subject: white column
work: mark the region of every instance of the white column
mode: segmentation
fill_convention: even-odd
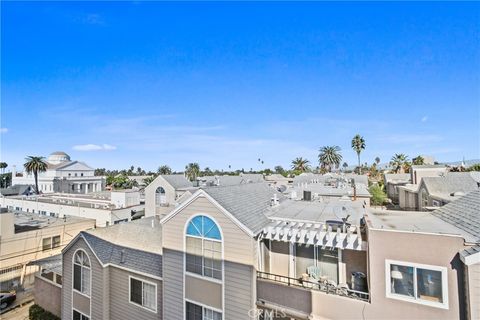
[[[338,249],[338,282],[339,284],[346,283],[347,281],[346,269],[346,265],[344,261],[343,260],[343,249]]]

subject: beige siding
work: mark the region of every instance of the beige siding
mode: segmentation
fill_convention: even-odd
[[[78,249],[83,249],[88,255],[90,259],[92,280],[91,283],[91,312],[90,319],[108,319],[108,315],[104,315],[103,310],[105,292],[104,294],[104,290],[105,287],[103,282],[104,272],[103,268],[81,236],[63,255],[63,275],[62,279],[63,283],[62,290],[62,319],[72,319],[72,302],[73,280],[73,271],[72,260],[74,252]]]
[[[256,273],[253,266],[225,261],[224,267],[225,269],[225,298],[224,319],[250,319],[248,311],[255,307],[255,293],[256,289],[255,285]]]
[[[222,288],[222,284],[211,281],[197,277],[185,275],[185,298],[203,304],[219,309],[222,309],[222,299],[223,293]],[[204,293],[208,292],[208,294]]]
[[[206,214],[214,218],[218,223],[224,238],[224,259],[228,261],[254,265],[257,261],[254,261],[254,249],[256,244],[254,240],[247,234],[228,217],[207,199],[203,197],[199,197],[191,203],[175,216],[164,224],[163,229],[163,247],[174,250],[184,251],[184,232],[187,221],[193,216],[200,214]]]
[[[176,194],[175,190],[162,176],[158,176],[156,179],[145,188],[145,217],[153,216],[157,213],[163,209],[156,205],[156,191],[159,186],[163,187],[165,191],[166,200],[170,207],[168,207],[168,213],[173,207],[175,202]]]
[[[206,198],[202,196],[196,199],[164,224],[163,229],[164,265],[164,281],[165,289],[164,293],[167,300],[167,292],[173,296],[168,298],[169,302],[165,301],[165,310],[164,315],[166,319],[178,319],[183,317],[183,311],[178,318],[173,313],[183,308],[183,284],[177,274],[184,271],[183,261],[184,255],[185,227],[190,218],[196,215],[205,214],[216,220],[222,232],[223,238],[224,264],[224,307],[224,319],[248,319],[248,310],[254,307],[254,293],[255,287],[254,283],[256,259],[255,251],[256,247],[256,241],[244,231],[231,219]],[[175,302],[177,305],[167,306]],[[170,249],[170,255],[165,251]]]
[[[36,275],[34,285],[34,295],[35,303],[42,307],[44,309],[50,312],[59,317],[61,316],[61,286],[55,284],[39,276]]]
[[[110,319],[128,319],[145,320],[162,319],[162,285],[161,281],[143,276],[111,266],[109,268],[110,284]],[[142,280],[157,284],[157,312],[151,311],[130,302],[129,291],[129,276]]]

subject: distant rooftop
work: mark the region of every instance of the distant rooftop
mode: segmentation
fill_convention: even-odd
[[[73,224],[74,223],[89,221],[94,221],[96,220],[67,215],[66,218],[59,218],[18,211],[14,211],[14,219],[15,233],[19,233],[51,227]]]

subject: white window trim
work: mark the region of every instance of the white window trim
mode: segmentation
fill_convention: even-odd
[[[129,289],[128,299],[129,303],[154,313],[157,313],[158,304],[157,297],[157,284],[153,282],[140,278],[132,276],[129,275],[128,283]],[[144,306],[143,305],[143,283],[146,283],[154,286],[155,288],[155,300],[154,298],[155,304],[155,309],[153,310]],[[142,304],[139,304],[135,302],[131,301],[131,279],[133,279],[142,282]]]
[[[90,316],[87,315],[77,309],[72,307],[72,320],[73,318],[73,311],[75,311],[79,313],[83,316],[88,317],[86,318],[90,319]]]
[[[90,299],[91,298],[92,284],[92,261],[90,257],[85,250],[81,249],[77,249],[74,253],[72,257],[72,292],[74,292],[86,297]],[[88,294],[82,292],[74,288],[74,272],[75,260],[75,256],[78,251],[83,251],[84,254],[88,257],[90,265],[90,280],[89,285],[90,283]]]
[[[186,302],[188,302],[199,306],[202,307],[202,317],[203,319],[203,315],[204,309],[208,309],[212,310],[221,314],[222,318],[223,319],[224,319],[223,315],[223,311],[220,309],[200,303],[196,301],[189,299],[185,298],[185,307],[184,305],[185,311],[185,315],[186,313]]]
[[[430,265],[406,262],[386,259],[385,262],[385,277],[386,297],[389,298],[425,305],[433,307],[445,309],[449,309],[448,292],[448,271],[446,267],[443,267]],[[416,280],[416,269],[418,268],[441,272],[442,276],[442,303],[438,302],[429,301],[420,299],[415,296],[413,297],[409,297],[402,295],[396,294],[391,292],[391,264],[414,268],[414,289],[417,285]],[[415,292],[416,295],[416,289]]]

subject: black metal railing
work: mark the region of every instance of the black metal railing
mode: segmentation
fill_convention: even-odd
[[[364,301],[369,301],[369,293],[350,289],[346,286],[337,286],[328,281],[317,280],[304,280],[301,278],[293,278],[289,277],[265,272],[257,271],[257,278],[260,279],[268,280],[284,284],[284,285],[320,291],[324,292],[328,294],[334,294]]]

